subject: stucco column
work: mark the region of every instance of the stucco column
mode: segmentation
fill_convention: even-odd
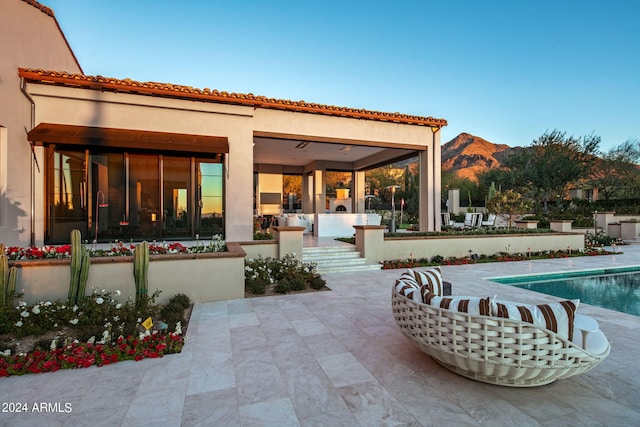
[[[432,195],[432,205],[430,211],[431,218],[433,219],[433,230],[437,231],[441,231],[441,217],[440,213],[441,209],[441,135],[440,128],[432,128],[432,150],[433,154],[431,167],[432,177],[431,187],[433,192]]]
[[[356,249],[365,259],[366,257],[368,263],[375,263],[384,261],[384,232],[387,228],[386,226],[366,225],[354,225],[355,233]]]
[[[427,137],[426,150],[419,153],[419,172],[420,176],[419,181],[419,231],[441,231],[441,226],[440,208],[441,200],[440,177],[441,171],[440,158],[440,128],[431,128]]]
[[[314,169],[313,175],[314,197],[314,211],[317,215],[318,213],[324,214],[326,209],[326,188],[324,176],[324,170],[320,169]]]
[[[281,259],[288,254],[294,254],[295,258],[302,259],[303,243],[303,233],[306,227],[298,226],[275,226],[273,228],[275,232],[275,238],[278,243],[278,258]]]
[[[354,171],[352,175],[353,190],[352,201],[352,212],[357,213],[361,213],[365,212],[365,171]]]
[[[253,169],[247,165],[253,165],[253,136],[250,128],[242,126],[237,132],[228,136],[229,144],[229,153],[224,156],[225,185],[224,194],[225,203],[224,207],[225,237],[227,241],[253,241],[253,196],[254,192]],[[259,208],[259,198],[257,204]]]

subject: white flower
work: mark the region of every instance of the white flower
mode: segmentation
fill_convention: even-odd
[[[56,328],[58,327],[58,323],[54,323],[53,327]]]
[[[114,322],[118,322],[119,320],[119,316],[114,316],[113,319]]]
[[[108,322],[104,324],[104,328],[106,329],[112,326],[111,322]]]
[[[181,323],[182,322],[178,321],[175,326],[175,333],[176,335],[180,335],[182,334]]]
[[[97,297],[96,299],[96,303],[99,305],[101,305],[104,301],[105,300],[101,297]]]
[[[78,306],[76,305],[74,305],[72,309],[73,312],[76,312],[78,310]]]
[[[8,357],[11,355],[11,350],[9,349],[7,349],[2,352],[0,352],[0,354],[1,354]]]
[[[79,319],[76,318],[74,319],[69,320],[69,323],[73,324],[71,325],[76,325],[78,323]]]
[[[25,318],[29,317],[30,313],[27,311],[22,311],[20,314],[20,316]]]
[[[142,319],[140,318],[138,318],[137,321],[138,324],[142,322]]]
[[[52,305],[53,304],[49,301],[48,301],[43,304],[43,305],[47,307]]]
[[[116,309],[120,309],[122,306],[122,304],[121,303],[117,303],[115,307]]]
[[[20,320],[16,322],[15,325],[15,326],[20,327],[24,326],[23,325],[23,322]]]
[[[32,309],[31,311],[35,314],[40,314],[40,309],[39,305],[35,305]]]
[[[88,344],[93,344],[95,341],[95,336],[91,336],[93,337],[90,337],[87,341]]]
[[[57,341],[58,340],[54,339],[51,341],[50,348],[53,352],[57,347]]]
[[[114,291],[115,295],[119,296],[121,295],[121,291],[120,290],[116,290]]]

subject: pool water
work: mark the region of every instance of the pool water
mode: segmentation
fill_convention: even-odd
[[[581,302],[633,315],[640,316],[640,267],[620,269],[605,269],[531,276],[519,276],[495,278],[489,280],[567,299],[580,299]]]

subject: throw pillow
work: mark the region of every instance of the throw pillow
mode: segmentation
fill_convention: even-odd
[[[545,328],[571,341],[573,340],[575,314],[579,304],[579,300],[566,300],[560,302],[536,305],[517,304],[503,301],[496,301],[492,306],[493,315],[497,317],[519,320],[533,324],[537,326]]]
[[[417,281],[419,286],[427,286],[430,290],[432,292],[438,296],[443,295],[443,286],[442,275],[440,267],[431,267],[421,270],[410,270],[414,276],[415,280]]]

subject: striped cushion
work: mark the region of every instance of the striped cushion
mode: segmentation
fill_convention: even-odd
[[[405,296],[418,302],[423,302],[421,295],[419,291],[420,287],[415,279],[414,274],[408,271],[407,271],[398,278],[395,283],[395,290],[400,294]]]
[[[491,316],[491,297],[483,298],[462,296],[454,297],[440,297],[431,292],[424,286],[421,288],[422,298],[426,304],[457,312],[467,313],[471,315],[480,315]]]
[[[440,267],[430,267],[422,270],[408,270],[413,274],[415,279],[420,287],[427,286],[430,290],[432,292],[438,296],[443,296],[443,286],[442,275]]]
[[[519,304],[503,301],[495,301],[492,307],[493,316],[524,321],[549,330],[571,341],[573,340],[573,336],[575,313],[579,304],[579,300],[566,300],[560,302],[536,305],[529,305]]]

